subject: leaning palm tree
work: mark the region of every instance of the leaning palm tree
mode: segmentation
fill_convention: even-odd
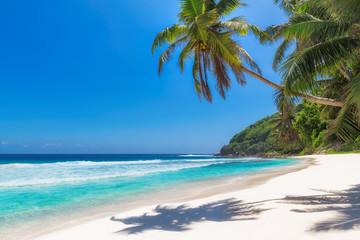
[[[212,96],[209,85],[208,74],[212,72],[216,79],[216,86],[221,96],[225,99],[225,92],[230,88],[231,82],[229,71],[232,71],[238,83],[245,85],[246,82],[244,72],[256,78],[277,90],[283,91],[283,87],[262,76],[259,68],[248,53],[238,44],[234,38],[236,36],[241,36],[252,33],[259,38],[260,42],[267,40],[269,36],[257,27],[246,22],[243,17],[237,17],[223,22],[222,19],[231,13],[239,6],[246,5],[239,0],[180,0],[180,12],[178,15],[178,23],[165,29],[157,35],[154,41],[152,49],[152,53],[157,49],[168,43],[169,47],[162,53],[159,59],[159,74],[161,74],[164,65],[181,45],[182,48],[179,54],[178,65],[183,72],[185,61],[192,59],[193,63],[192,69],[196,92],[200,97],[204,97],[207,101],[212,102]],[[331,99],[323,98],[309,95],[305,93],[297,93],[297,96],[322,104],[337,106],[342,106],[342,102]]]

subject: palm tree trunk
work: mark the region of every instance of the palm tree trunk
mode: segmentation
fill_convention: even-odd
[[[336,100],[332,99],[319,97],[307,94],[301,93],[296,93],[295,97],[296,96],[319,104],[334,106],[338,107],[342,107],[344,103],[341,101]],[[255,78],[259,80],[273,88],[280,91],[283,91],[283,87],[277,84],[249,69],[242,66],[242,70],[246,73]]]
[[[347,69],[343,66],[342,65],[339,69],[342,74],[348,79],[346,80],[351,80],[351,78],[350,74]]]

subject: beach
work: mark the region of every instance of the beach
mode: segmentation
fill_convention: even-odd
[[[289,168],[287,173],[275,174],[271,179],[262,176],[249,186],[239,190],[213,195],[185,201],[164,203],[149,205],[122,212],[121,210],[100,218],[82,223],[78,223],[64,229],[53,228],[49,233],[33,238],[38,240],[93,239],[103,239],[107,240],[120,239],[228,239],[317,239],[360,239],[360,154],[342,154],[340,155],[323,155],[301,156],[309,164],[295,170]]]
[[[3,1],[0,11],[2,39],[0,76],[2,80],[0,130],[0,240],[203,240],[360,240],[360,0],[270,0],[247,1],[243,0],[107,1],[38,1]]]
[[[115,213],[124,212],[142,207],[175,202],[184,202],[239,190],[252,186],[272,177],[306,167],[308,163],[299,159],[283,158],[282,159],[245,157],[241,158],[216,157],[212,155],[172,154],[101,154],[95,155],[81,154],[54,154],[50,155],[0,155],[0,210],[0,238],[6,240],[26,239],[45,234],[55,229],[65,229],[92,220],[102,218]]]

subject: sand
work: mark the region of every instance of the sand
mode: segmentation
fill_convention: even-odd
[[[171,202],[159,205],[144,206],[129,211],[118,213],[72,226],[64,229],[54,229],[50,232],[34,239],[39,240],[58,240],[81,239],[87,240],[150,239],[158,240],[197,239],[243,239],[292,240],[297,239],[305,240],[310,239],[323,240],[353,240],[360,239],[360,154],[345,154],[341,155],[315,155],[301,157],[310,160],[311,164],[279,173],[271,173],[267,176],[258,177],[245,188],[224,193],[213,191],[215,195],[198,193],[198,198],[181,202]]]

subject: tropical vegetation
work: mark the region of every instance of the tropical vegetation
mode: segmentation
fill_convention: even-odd
[[[343,103],[339,108],[327,107],[323,109],[323,116],[329,120],[330,124],[328,135],[334,133],[344,141],[355,141],[360,133],[359,127],[360,111],[360,17],[360,0],[281,0],[275,0],[289,15],[287,22],[283,24],[269,27],[266,32],[270,34],[273,40],[281,40],[282,42],[274,57],[273,68],[282,73],[282,84],[284,94],[289,98],[305,92],[316,92],[322,97],[332,98]],[[320,88],[324,91],[316,91]]]
[[[258,121],[237,134],[231,139],[229,145],[225,146],[221,149],[221,155],[255,155],[259,153],[264,153],[272,151],[274,146],[274,137],[271,136],[271,128],[268,123],[276,116],[272,115],[264,118]]]
[[[236,9],[237,7],[247,5],[238,0],[180,0],[180,12],[178,15],[178,23],[166,28],[155,37],[152,48],[152,53],[166,44],[169,44],[168,48],[160,55],[158,64],[159,66],[158,73],[161,74],[165,63],[169,61],[177,49],[182,48],[179,54],[177,62],[181,71],[184,71],[184,65],[187,60],[192,60],[193,64],[192,70],[194,81],[195,89],[200,98],[203,97],[210,102],[212,101],[212,95],[209,84],[208,77],[208,73],[212,73],[216,79],[216,87],[220,95],[225,99],[225,92],[230,89],[231,83],[229,72],[231,70],[235,77],[236,81],[242,85],[246,84],[244,72],[256,78],[275,89],[282,91],[283,87],[268,79],[261,75],[261,70],[244,48],[234,38],[252,33],[258,38],[260,42],[270,41],[270,36],[266,33],[262,31],[259,27],[249,24],[243,16],[236,17],[229,20],[222,20]],[[330,99],[313,96],[306,93],[299,93],[298,96],[315,102],[336,106],[341,106],[342,102]]]
[[[152,52],[168,43],[168,47],[159,57],[159,75],[164,65],[176,51],[180,50],[177,63],[183,72],[185,61],[192,61],[192,67],[195,89],[199,96],[211,102],[212,96],[209,84],[209,73],[215,77],[217,90],[223,98],[231,85],[230,72],[233,73],[238,83],[245,85],[246,81],[244,73],[248,74],[270,86],[276,90],[274,99],[279,112],[261,123],[268,122],[270,133],[265,137],[260,138],[264,144],[259,151],[269,151],[275,148],[268,149],[268,142],[281,142],[283,146],[292,146],[297,151],[300,143],[302,149],[309,152],[331,143],[338,142],[345,146],[355,146],[360,134],[360,0],[274,0],[289,16],[284,24],[270,26],[264,31],[257,27],[248,23],[244,17],[236,17],[229,20],[224,19],[238,7],[246,5],[239,0],[180,0],[180,12],[178,16],[178,23],[165,29],[157,35],[153,43]],[[273,68],[282,74],[282,82],[278,84],[262,76],[260,68],[236,40],[250,32],[259,39],[260,43],[282,41],[274,57]],[[248,140],[244,137],[233,139],[228,147],[239,153],[244,150]]]
[[[232,137],[229,144],[223,147],[220,152],[223,156],[233,155],[234,156],[253,156],[257,155],[264,156],[272,156],[294,154],[309,154],[319,152],[339,153],[348,152],[356,152],[360,151],[360,136],[353,142],[340,142],[334,135],[326,138],[325,136],[330,126],[327,120],[321,118],[321,112],[324,106],[308,101],[304,100],[294,108],[293,119],[285,122],[296,132],[297,139],[285,138],[279,138],[279,129],[278,124],[283,124],[281,113],[276,113],[270,116],[264,118],[249,126]],[[284,128],[280,127],[280,130]]]

